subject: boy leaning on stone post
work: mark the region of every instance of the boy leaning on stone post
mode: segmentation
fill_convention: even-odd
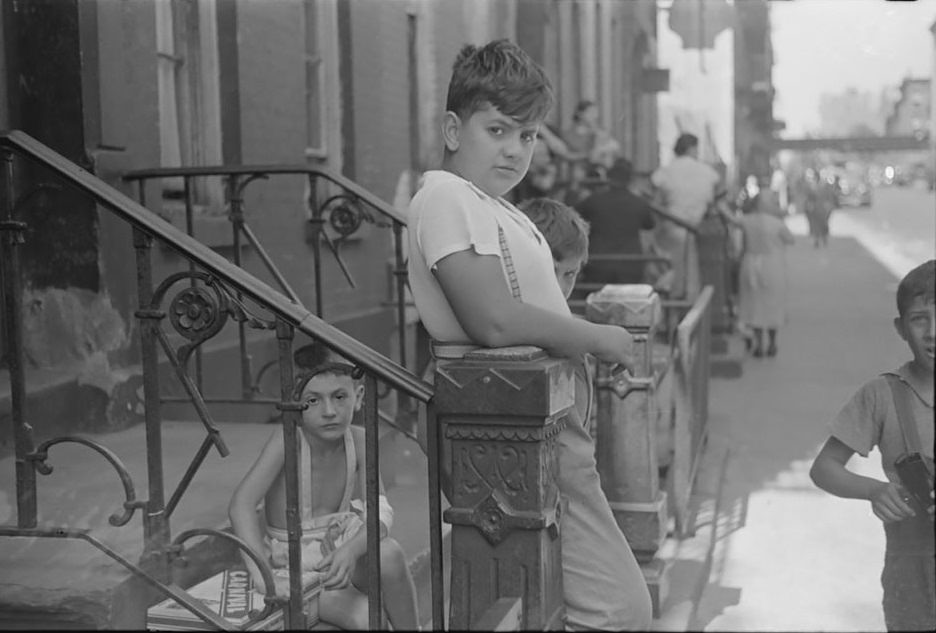
[[[501,39],[479,47],[466,45],[455,59],[442,126],[444,153],[442,169],[426,172],[422,185],[411,202],[408,232],[410,251],[408,274],[414,301],[438,355],[449,349],[533,345],[546,349],[552,356],[570,359],[576,367],[576,380],[587,382],[584,355],[590,353],[607,362],[633,365],[633,338],[622,328],[574,319],[556,279],[553,258],[545,239],[530,219],[503,198],[527,174],[538,130],[553,102],[551,85],[540,67],[513,43]],[[577,400],[557,438],[560,494],[570,502],[561,519],[563,587],[567,626],[572,629],[648,629],[651,621],[651,607],[648,589],[630,547],[617,525],[599,482],[592,439],[585,428],[584,410],[587,403]]]
[[[809,475],[818,487],[839,497],[869,500],[875,515],[883,521],[886,535],[885,563],[882,575],[884,618],[888,631],[936,630],[936,571],[933,492],[934,414],[934,349],[936,339],[936,260],[929,260],[908,273],[899,283],[896,300],[898,315],[893,321],[898,334],[907,344],[914,358],[895,369],[873,378],[859,389],[831,423],[831,433],[814,462]],[[875,445],[879,448],[886,482],[852,473],[845,466],[855,452],[865,457]],[[908,476],[903,467],[911,455],[916,455],[917,469]]]

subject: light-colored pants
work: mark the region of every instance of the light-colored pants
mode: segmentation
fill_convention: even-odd
[[[302,561],[303,570],[314,570],[318,563],[357,533],[363,525],[361,518],[353,512],[341,512],[313,518],[313,525],[304,527],[301,537]],[[286,530],[266,526],[265,543],[269,550],[274,569],[288,568],[288,535]]]
[[[616,522],[606,497],[601,487],[596,464],[594,442],[582,422],[582,411],[573,408],[559,437],[559,488],[568,505],[560,520],[562,547],[563,584],[568,630],[649,630],[652,618],[651,599],[645,580],[630,547]],[[582,379],[577,371],[576,380]]]

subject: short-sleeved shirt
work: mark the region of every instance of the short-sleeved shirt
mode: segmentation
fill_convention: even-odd
[[[424,175],[423,184],[410,202],[408,229],[409,253],[408,275],[411,291],[420,317],[429,334],[434,340],[447,343],[470,343],[471,339],[460,325],[439,283],[432,271],[443,257],[472,248],[478,255],[494,255],[501,259],[505,283],[510,283],[501,248],[499,227],[503,233],[515,271],[522,302],[571,317],[571,312],[556,280],[552,255],[546,240],[528,217],[507,201],[489,196],[472,183],[451,172],[443,171],[429,171]]]
[[[882,467],[888,480],[895,483],[899,481],[894,465],[895,460],[908,451],[904,442],[891,390],[886,378],[882,375],[871,380],[862,386],[844,406],[830,425],[831,435],[865,458],[874,447],[878,447],[882,457]],[[912,413],[918,429],[923,454],[933,459],[934,427],[934,403],[931,395],[925,397],[915,385],[909,369],[909,362],[895,370],[887,373],[895,375],[912,390],[913,396],[910,400]]]
[[[873,447],[877,446],[881,454],[883,471],[890,482],[899,483],[899,478],[894,467],[895,460],[908,451],[903,438],[892,393],[886,377],[882,375],[871,380],[860,388],[842,409],[830,425],[831,435],[865,458]],[[886,556],[933,556],[936,546],[932,524],[926,516],[919,515],[901,521],[884,524],[887,540]],[[916,387],[907,363],[894,371],[885,373],[897,376],[911,390],[910,410],[918,429],[922,453],[932,459],[934,438],[934,411],[932,395],[925,395]]]
[[[652,183],[663,191],[667,210],[672,214],[693,224],[698,224],[704,216],[709,203],[713,201],[716,187],[720,180],[718,173],[710,166],[689,156],[678,156],[670,164],[655,171],[651,177]]]

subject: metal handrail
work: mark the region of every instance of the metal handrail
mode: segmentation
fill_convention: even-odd
[[[122,193],[23,132],[15,130],[0,133],[0,147],[14,148],[55,171],[59,175],[80,188],[127,221],[154,237],[161,240],[223,281],[265,307],[301,332],[323,343],[402,392],[426,404],[433,396],[433,387],[386,357],[321,319],[204,245]],[[346,186],[364,199],[389,209],[386,204],[351,181],[311,167],[296,166],[311,173],[318,173],[342,186]],[[162,170],[145,170],[134,174],[141,177],[147,174],[162,173]],[[270,166],[271,173],[291,169],[284,166]],[[231,173],[244,173],[245,167],[230,167]],[[401,214],[395,213],[394,219],[404,221]],[[175,174],[171,168],[165,175]],[[196,170],[215,168],[189,168]]]
[[[302,405],[293,394],[292,340],[297,329],[355,363],[365,374],[364,426],[367,445],[377,447],[377,380],[426,405],[432,411],[433,386],[308,311],[291,297],[287,297],[103,181],[21,131],[0,131],[0,154],[4,160],[3,183],[12,187],[13,154],[35,163],[69,183],[133,227],[138,259],[138,283],[141,307],[135,314],[144,323],[166,316],[158,307],[168,286],[183,278],[177,273],[153,291],[148,254],[150,242],[155,238],[190,262],[187,276],[221,288],[237,304],[229,310],[239,324],[248,321],[266,329],[275,329],[279,347],[282,399],[277,405],[284,413],[284,439],[287,447],[298,447],[296,434]],[[163,502],[160,444],[158,410],[147,407],[147,455],[155,455],[149,466],[150,496],[143,531],[153,537],[154,549],[150,550],[149,537],[143,554],[157,566],[166,565],[165,550],[159,542],[168,536],[168,517],[210,446],[216,445],[224,457],[226,451],[207,417],[203,418],[209,434],[168,505]],[[17,471],[18,527],[1,530],[0,535],[21,536],[63,536],[61,529],[40,533],[36,531],[35,480],[33,468],[45,471],[39,461]],[[440,540],[439,485],[430,488],[430,540],[437,550],[431,552],[433,615],[441,622],[443,593]],[[378,628],[381,615],[380,556],[368,557],[369,620],[371,628]],[[22,401],[22,384],[14,384],[14,413],[18,461],[32,450],[29,426],[24,424],[16,403]],[[155,375],[156,349],[161,340],[157,324],[141,328],[144,374]],[[366,452],[366,507],[377,507],[379,470],[378,450]],[[298,450],[285,451],[287,503],[290,508],[298,507]],[[291,573],[286,623],[303,623],[300,573]],[[289,569],[294,572],[300,568],[298,514],[287,512],[289,535]],[[213,336],[221,325],[212,324],[195,336],[182,335],[191,341],[176,351],[181,363],[207,337]],[[366,517],[368,552],[379,550],[379,517],[375,511]],[[244,296],[275,315],[273,320],[255,318],[240,302]],[[9,204],[0,229],[23,232],[27,224],[17,221]],[[181,590],[170,595],[202,619],[204,610]],[[113,558],[160,585],[160,590],[174,592],[174,585],[163,585],[117,555]],[[144,398],[159,403],[158,394],[151,393],[158,383],[144,380]],[[438,483],[438,465],[430,459],[429,480]],[[348,180],[346,189],[373,197]],[[11,371],[11,382],[22,381],[22,371]],[[402,223],[393,222],[395,239],[399,240]],[[172,350],[165,345],[163,351],[172,358]],[[289,169],[273,166],[272,171]],[[13,256],[11,271],[18,260]],[[260,176],[249,175],[248,182]],[[197,265],[205,272],[194,272]]]
[[[121,176],[126,182],[154,178],[163,178],[193,176],[220,176],[266,174],[305,174],[326,179],[352,193],[379,212],[394,221],[406,226],[407,218],[404,214],[355,182],[339,174],[313,166],[301,164],[286,165],[280,164],[270,165],[234,165],[152,168],[130,171]]]

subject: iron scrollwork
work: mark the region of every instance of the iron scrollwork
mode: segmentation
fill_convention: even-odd
[[[123,486],[125,495],[124,508],[123,514],[113,513],[108,520],[111,525],[119,527],[128,523],[137,509],[142,508],[145,502],[136,499],[133,482],[128,470],[121,460],[110,450],[104,446],[92,440],[76,436],[66,436],[48,440],[39,445],[27,458],[34,463],[36,469],[43,475],[50,475],[53,471],[53,467],[46,463],[48,456],[48,449],[55,444],[69,442],[81,444],[89,447],[102,455],[116,470]]]
[[[176,331],[190,342],[180,347],[176,353],[179,362],[184,366],[195,349],[205,341],[213,337],[224,327],[229,317],[256,329],[273,329],[275,325],[274,321],[256,316],[245,305],[243,301],[239,299],[210,274],[197,271],[187,271],[173,274],[166,278],[155,291],[150,306],[150,312],[158,311],[170,287],[181,280],[186,279],[202,282],[203,285],[193,285],[178,292],[173,298],[169,306],[168,314],[170,322]]]
[[[206,536],[222,538],[231,542],[254,562],[261,574],[264,584],[264,595],[265,605],[263,610],[259,613],[252,613],[251,616],[256,619],[263,619],[272,613],[275,609],[284,605],[289,600],[276,594],[274,577],[268,562],[262,558],[245,542],[237,536],[229,532],[207,528],[194,528],[183,532],[174,539],[170,549],[180,562],[184,564],[185,560],[181,553],[185,542],[193,537]]]
[[[366,222],[382,228],[392,227],[391,223],[377,219],[367,208],[359,197],[351,193],[339,193],[328,198],[317,207],[312,214],[312,222],[318,225],[327,224],[335,234],[334,238],[323,230],[318,231],[337,262],[350,286],[355,289],[356,284],[340,253],[341,244],[358,231]]]

